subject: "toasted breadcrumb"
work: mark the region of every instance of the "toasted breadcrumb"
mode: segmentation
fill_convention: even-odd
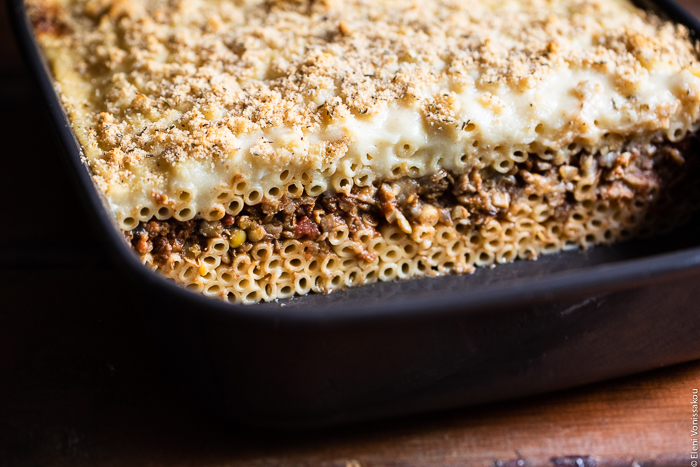
[[[465,1],[461,0],[277,0],[259,1],[181,0],[30,0],[30,12],[36,29],[53,62],[66,104],[97,181],[118,206],[129,192],[163,192],[175,198],[175,187],[190,172],[206,169],[228,174],[260,166],[272,173],[290,165],[299,173],[307,169],[333,174],[336,166],[362,135],[347,129],[350,121],[368,121],[395,106],[417,112],[426,132],[464,145],[466,128],[473,120],[460,96],[467,91],[479,95],[474,101],[490,112],[489,123],[521,110],[512,106],[513,99],[536,95],[546,100],[551,77],[564,72],[590,72],[606,79],[617,97],[604,101],[616,117],[601,122],[598,134],[583,111],[596,97],[595,85],[571,82],[582,112],[546,128],[546,134],[506,134],[501,142],[475,131],[473,139],[487,149],[517,144],[558,149],[580,134],[592,150],[601,149],[603,133],[631,134],[668,128],[670,118],[684,113],[697,120],[700,84],[689,81],[670,90],[674,97],[653,106],[635,96],[659,75],[700,74],[697,58],[685,27],[664,22],[624,1],[596,0],[522,0]],[[522,115],[522,128],[534,129],[543,114]],[[288,130],[284,135],[270,136],[281,127]],[[232,155],[246,153],[233,163]]]

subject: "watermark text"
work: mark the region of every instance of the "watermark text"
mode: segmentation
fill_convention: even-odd
[[[697,467],[698,463],[697,459],[699,458],[700,450],[698,435],[699,433],[699,416],[698,401],[699,397],[698,393],[698,389],[692,389],[691,406],[692,410],[691,419],[691,431],[690,435],[691,439],[691,450],[690,455],[691,461],[690,463],[691,467]]]

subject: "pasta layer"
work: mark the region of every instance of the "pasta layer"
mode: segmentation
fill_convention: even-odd
[[[506,174],[493,174],[493,169],[476,170],[457,176],[441,171],[421,179],[404,178],[363,188],[355,188],[348,194],[327,192],[317,197],[302,195],[254,206],[240,205],[235,216],[227,215],[220,221],[149,221],[126,233],[128,239],[147,264],[186,285],[190,289],[244,303],[274,300],[312,291],[328,292],[341,287],[426,275],[473,272],[474,267],[511,262],[517,258],[530,259],[568,249],[592,246],[671,229],[691,213],[698,196],[697,161],[685,162],[685,155],[693,156],[699,148],[695,136],[678,143],[665,142],[623,146],[615,152],[592,155],[581,153],[571,158],[571,164],[557,166],[533,156]]]

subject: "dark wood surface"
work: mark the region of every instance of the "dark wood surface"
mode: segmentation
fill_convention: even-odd
[[[214,421],[202,414],[160,377],[140,314],[140,298],[91,240],[90,230],[67,180],[42,117],[36,96],[16,50],[3,8],[0,12],[0,130],[2,167],[0,171],[0,298],[0,466],[279,466],[386,466],[607,465],[691,466],[692,389],[700,389],[700,362],[693,362],[621,379],[534,398],[318,432],[268,432]],[[688,0],[688,6],[700,13],[698,5]]]

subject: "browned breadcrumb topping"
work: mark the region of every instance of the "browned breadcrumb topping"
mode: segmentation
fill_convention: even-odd
[[[482,98],[498,108],[497,90],[504,85],[523,91],[534,87],[562,67],[603,71],[611,76],[619,90],[624,90],[646,73],[650,60],[680,69],[697,62],[685,30],[640,11],[615,24],[614,16],[633,7],[624,3],[592,0],[563,1],[553,5],[542,0],[500,3],[447,0],[420,2],[409,0],[352,0],[184,1],[88,0],[66,2],[71,13],[56,23],[55,3],[34,0],[32,13],[37,31],[58,34],[79,59],[77,70],[98,84],[90,105],[95,124],[86,130],[106,157],[96,163],[115,170],[123,183],[129,183],[129,169],[144,164],[174,165],[187,158],[221,160],[237,147],[236,135],[273,127],[288,127],[310,132],[333,120],[376,113],[395,100],[421,111],[429,123],[455,124],[454,107],[448,104],[460,86],[473,85],[488,92]],[[319,151],[331,160],[346,152],[347,144],[329,144]],[[183,114],[172,121],[161,117],[174,108]]]

